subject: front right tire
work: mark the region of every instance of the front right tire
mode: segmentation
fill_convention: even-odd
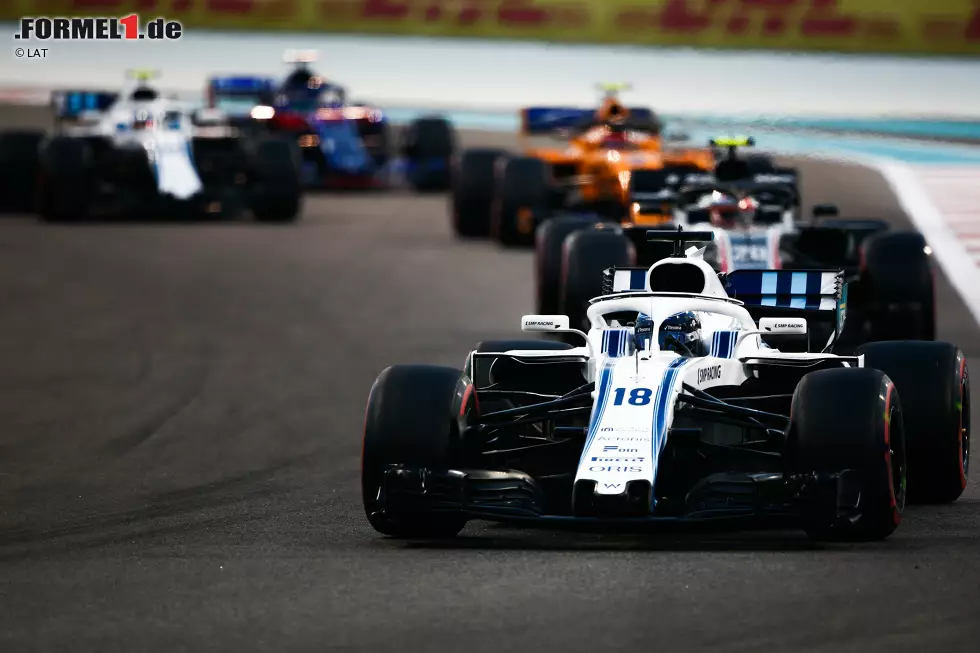
[[[864,368],[845,368],[818,371],[805,375],[794,392],[787,450],[791,471],[797,474],[836,474],[848,471],[856,474],[860,487],[856,513],[842,518],[818,509],[806,516],[806,530],[813,539],[824,540],[874,541],[888,538],[901,523],[906,497],[906,455],[904,422],[899,394],[893,381],[880,370]]]

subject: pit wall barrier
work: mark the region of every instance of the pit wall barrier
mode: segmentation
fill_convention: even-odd
[[[980,56],[980,0],[37,0],[4,0],[0,5],[0,20],[13,21],[25,16],[70,17],[140,15],[141,23],[159,16],[182,22],[186,29],[272,30],[333,33],[526,40],[553,42],[655,46],[949,56]]]

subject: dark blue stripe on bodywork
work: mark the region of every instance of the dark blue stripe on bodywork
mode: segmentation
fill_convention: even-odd
[[[666,443],[666,415],[670,400],[673,395],[673,388],[682,366],[695,359],[687,358],[678,358],[670,362],[666,370],[660,387],[657,394],[653,418],[653,430],[651,442],[652,485],[655,486],[660,459],[660,455]],[[655,508],[656,500],[654,497],[651,501],[651,512]]]
[[[590,421],[587,438],[580,457],[579,466],[583,463],[596,434],[608,401],[612,378],[612,372],[613,366],[612,361],[607,360],[600,373],[598,383],[599,392],[596,407],[593,411]]]

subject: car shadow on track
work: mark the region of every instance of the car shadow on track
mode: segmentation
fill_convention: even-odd
[[[892,536],[884,541],[859,543],[813,541],[801,530],[724,530],[720,528],[693,530],[678,529],[637,533],[593,533],[531,529],[514,525],[474,521],[456,538],[448,540],[387,541],[409,549],[458,550],[586,551],[756,552],[869,551],[900,554],[948,546],[956,540],[973,538],[971,524],[975,522],[980,504],[969,499],[945,506],[915,506],[907,509],[904,522]]]
[[[639,536],[611,535],[589,536],[562,534],[523,533],[501,535],[461,536],[453,540],[415,541],[403,544],[404,548],[419,550],[540,551],[567,552],[807,552],[828,548],[824,545],[811,542],[804,534],[792,533],[770,534],[765,538],[730,533],[724,536],[707,537],[703,535]]]

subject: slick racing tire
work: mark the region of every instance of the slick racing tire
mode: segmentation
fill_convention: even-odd
[[[586,312],[590,300],[602,294],[603,272],[610,267],[629,267],[636,261],[636,252],[633,244],[626,235],[615,229],[594,229],[575,232],[564,241],[559,286],[559,313],[569,316],[571,327],[588,331],[590,327]]]
[[[560,310],[559,296],[560,292],[561,268],[564,243],[569,236],[577,231],[584,230],[595,224],[595,219],[582,216],[557,216],[546,221],[537,229],[535,240],[536,296],[537,310],[538,314],[557,314]]]
[[[88,217],[91,194],[91,190],[95,183],[94,166],[92,145],[87,139],[56,136],[49,141],[42,151],[39,172],[37,196],[37,204],[38,216],[43,220],[53,222],[84,220]]]
[[[0,211],[21,212],[31,212],[35,207],[41,148],[45,136],[44,132],[32,130],[0,131]]]
[[[905,505],[906,467],[905,432],[899,393],[892,381],[880,370],[856,368],[815,371],[804,376],[793,396],[787,453],[788,468],[791,473],[805,477],[814,473],[855,475],[859,490],[847,494],[846,498],[856,501],[855,511],[842,517],[837,516],[836,501],[831,497],[831,510],[821,502],[809,509],[804,517],[805,528],[812,539],[828,540],[872,541],[888,538],[901,522]]]
[[[452,226],[457,236],[468,238],[484,238],[490,236],[492,210],[494,201],[497,165],[507,154],[505,150],[499,149],[482,148],[465,150],[453,170],[451,205]]]
[[[408,180],[413,189],[420,192],[431,192],[447,190],[450,186],[450,172],[451,160],[454,154],[456,138],[453,126],[446,118],[431,116],[416,119],[409,124],[403,134],[403,153],[408,163]]]
[[[509,160],[504,164],[498,187],[498,192],[494,206],[492,224],[492,235],[497,242],[507,247],[524,247],[533,245],[536,225],[544,220],[550,208],[550,170],[547,163],[539,159],[531,157],[517,157]]]
[[[886,232],[868,238],[862,245],[859,309],[865,314],[869,341],[912,339],[919,340],[935,340],[935,302],[932,264],[923,235],[913,232]]]
[[[382,168],[388,164],[391,158],[391,136],[389,124],[383,121],[379,122],[373,122],[362,120],[357,123],[358,131],[365,148],[372,158],[375,165]]]
[[[253,173],[251,195],[251,204],[254,217],[261,222],[292,222],[298,219],[302,205],[302,188],[300,171],[299,154],[295,145],[291,140],[279,138],[266,138],[257,143],[253,154],[252,169]]]
[[[459,370],[443,367],[419,365],[405,365],[386,368],[379,376],[370,391],[366,411],[362,455],[362,501],[368,521],[380,533],[396,537],[453,537],[461,531],[467,520],[464,516],[450,513],[435,513],[406,507],[386,500],[383,475],[387,466],[397,464],[443,470],[452,469],[457,462],[458,436],[457,417],[477,409],[473,387]]]
[[[953,345],[939,342],[883,342],[864,345],[857,352],[865,355],[865,367],[879,369],[892,379],[902,398],[909,465],[909,501],[927,503],[948,503],[959,499],[968,481],[970,445],[970,389],[968,368],[963,352]]]

